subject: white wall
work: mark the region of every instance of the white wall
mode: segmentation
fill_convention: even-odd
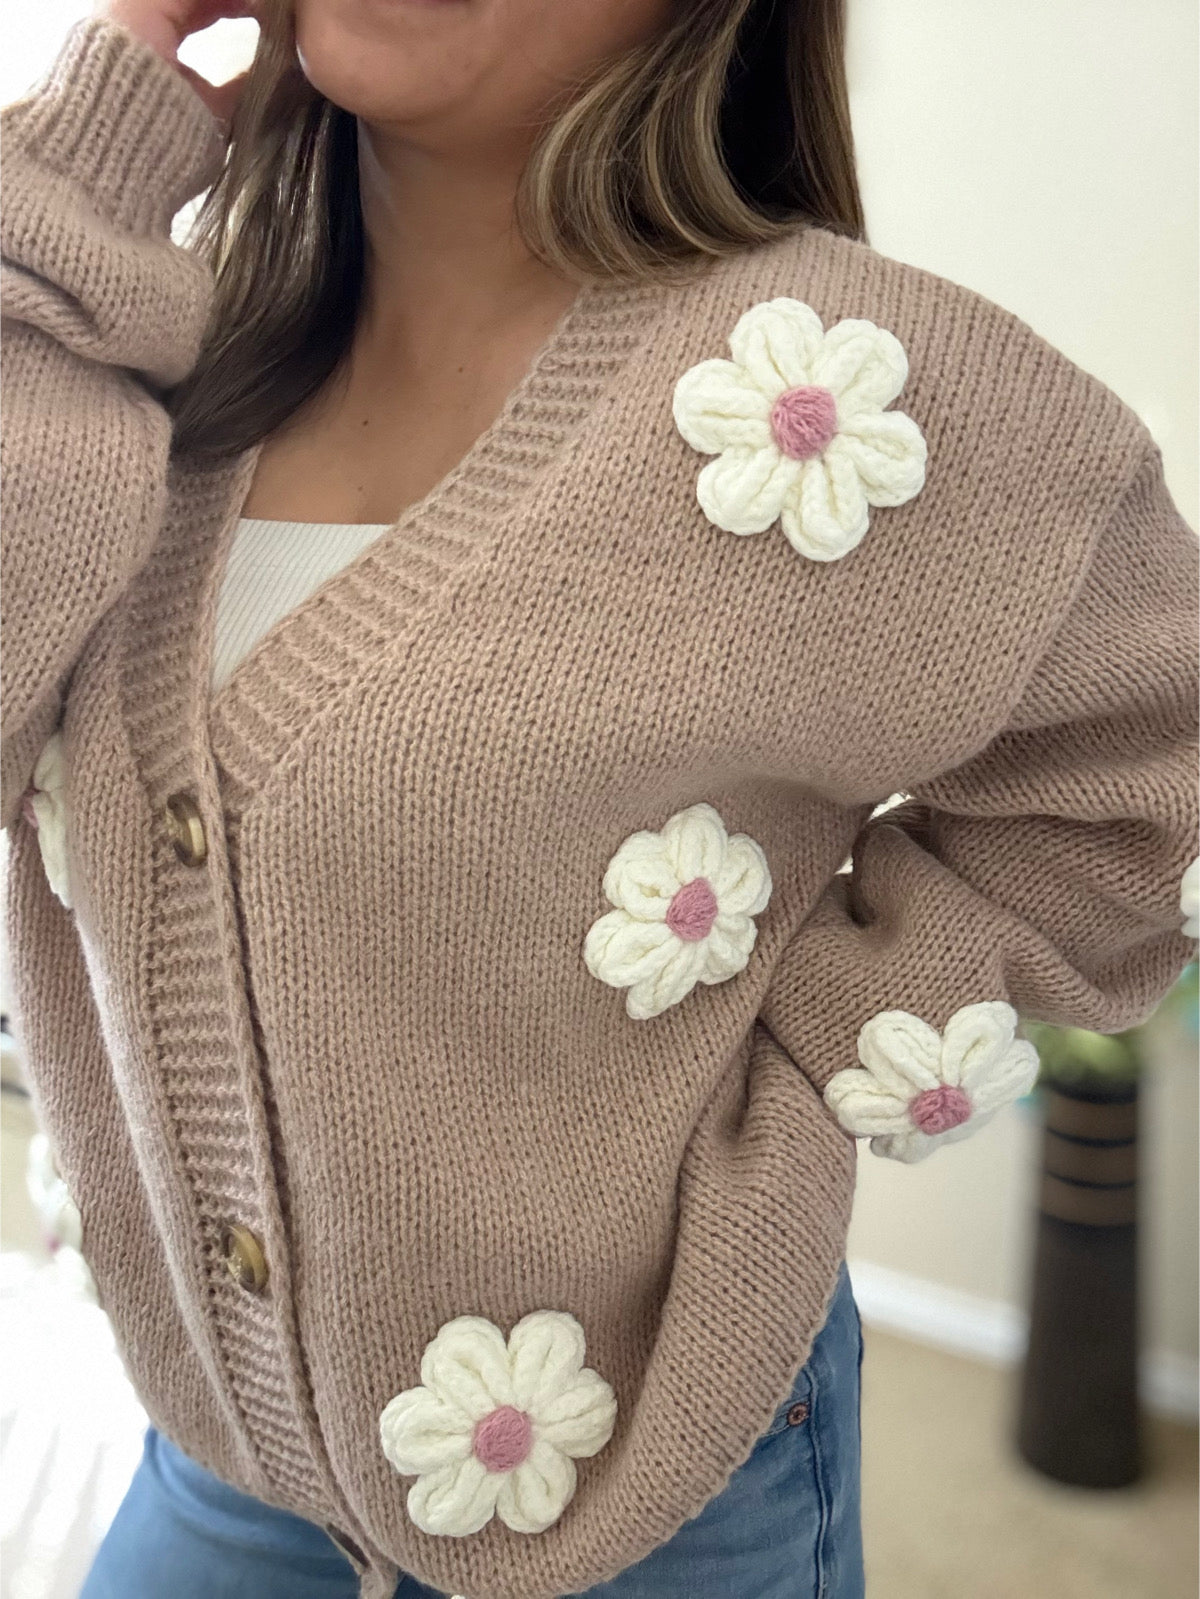
[[[970,286],[1014,312],[1135,407],[1163,450],[1169,487],[1193,528],[1200,518],[1197,472],[1197,10],[1192,0],[852,0],[849,57],[853,117],[870,241],[876,249]],[[1037,1143],[1033,1114],[1022,1104],[967,1141],[911,1168],[863,1154],[850,1246],[864,1307],[903,1320],[911,1300],[890,1272],[978,1298],[1000,1328],[1025,1293]],[[1195,1042],[1158,1028],[1145,1114],[1146,1342],[1180,1392],[1195,1384],[1197,1280],[1197,1083]],[[927,1294],[931,1318],[952,1321],[953,1295]]]
[[[1012,310],[1082,366],[1100,377],[1138,411],[1163,450],[1172,493],[1194,528],[1199,518],[1197,376],[1197,8],[1191,0],[850,0],[849,74],[860,174],[871,242],[879,250],[970,286]]]
[[[71,24],[93,12],[89,0],[38,0],[32,5],[26,0],[0,0],[0,34],[5,48],[0,53],[0,105],[20,97],[54,59]],[[257,25],[250,19],[223,20],[186,41],[180,57],[215,83],[223,82],[250,62],[258,35]]]

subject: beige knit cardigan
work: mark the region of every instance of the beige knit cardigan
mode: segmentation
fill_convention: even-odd
[[[844,1248],[859,1132],[885,1157],[931,1154],[1029,1086],[1031,1045],[1012,1032],[1017,1014],[1111,1033],[1147,1018],[1196,952],[1187,902],[1197,850],[1197,541],[1165,489],[1160,451],[1131,407],[1008,312],[972,291],[819,227],[705,265],[681,285],[588,283],[491,425],[433,491],[263,636],[211,701],[207,692],[217,590],[258,447],[214,468],[178,457],[158,394],[195,361],[211,298],[207,268],[170,238],[170,218],[220,170],[220,130],[183,78],[115,23],[78,23],[46,78],[4,113],[3,821],[12,840],[7,921],[17,1026],[41,1117],[81,1216],[83,1249],[140,1397],[156,1426],[232,1485],[331,1528],[378,1599],[403,1571],[467,1599],[548,1599],[596,1585],[649,1553],[718,1494],[785,1398],[823,1317]],[[70,879],[52,883],[38,839],[58,818]]]

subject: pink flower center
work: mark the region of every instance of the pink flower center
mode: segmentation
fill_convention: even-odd
[[[806,459],[822,453],[837,432],[837,409],[835,397],[827,388],[817,385],[805,385],[786,390],[775,401],[770,414],[771,431],[780,451],[794,459]]]
[[[476,1424],[473,1436],[473,1453],[488,1470],[499,1472],[512,1470],[526,1458],[532,1445],[532,1422],[527,1413],[506,1405],[493,1410]]]
[[[686,941],[697,941],[707,936],[717,916],[719,908],[715,894],[705,877],[697,877],[681,887],[673,896],[666,914],[666,923],[679,938]]]
[[[910,1118],[920,1130],[928,1135],[936,1135],[961,1124],[970,1118],[972,1110],[971,1103],[966,1093],[958,1087],[943,1085],[920,1093],[909,1105]]]

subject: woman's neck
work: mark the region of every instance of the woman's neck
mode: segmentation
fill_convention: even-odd
[[[363,307],[356,339],[390,365],[400,362],[407,371],[445,370],[446,364],[465,365],[479,345],[553,323],[574,297],[579,285],[546,266],[531,254],[515,227],[512,213],[522,157],[501,151],[485,156],[434,153],[386,136],[359,123],[360,190],[367,254]]]

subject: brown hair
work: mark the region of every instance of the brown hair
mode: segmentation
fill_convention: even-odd
[[[845,70],[845,0],[680,0],[664,31],[605,64],[587,81],[574,85],[545,123],[522,172],[516,202],[516,223],[531,253],[566,276],[674,279],[699,261],[768,242],[801,225],[813,225],[866,240],[855,166]],[[264,439],[316,394],[348,354],[360,307],[365,254],[358,186],[357,119],[313,89],[297,64],[288,0],[268,0],[256,56],[232,125],[227,161],[201,205],[185,243],[212,267],[215,284],[211,317],[198,361],[186,379],[163,396],[174,420],[173,449],[213,461],[233,455]]]

